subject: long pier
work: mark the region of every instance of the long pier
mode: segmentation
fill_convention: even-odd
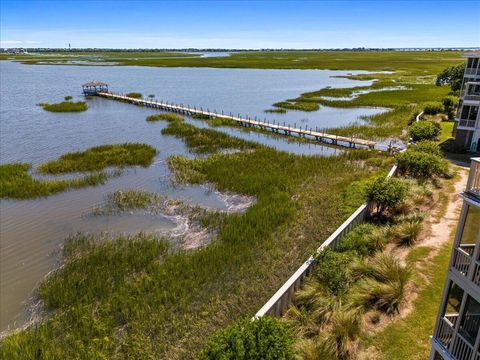
[[[377,142],[353,137],[348,137],[331,134],[315,129],[301,128],[292,127],[288,125],[265,121],[253,120],[249,118],[244,118],[230,114],[228,115],[222,113],[212,112],[202,108],[190,107],[182,105],[143,99],[134,98],[109,92],[97,92],[96,95],[105,98],[112,99],[161,110],[179,113],[191,116],[195,114],[211,118],[220,118],[234,121],[245,127],[254,127],[265,130],[269,130],[275,133],[287,135],[297,135],[301,137],[314,139],[317,141],[327,144],[355,148],[359,147],[361,148],[374,149],[391,152],[397,149],[390,146],[386,148],[377,147]]]

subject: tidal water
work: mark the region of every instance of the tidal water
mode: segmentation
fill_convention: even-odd
[[[323,107],[317,112],[310,113],[291,111],[284,115],[263,113],[273,103],[298,96],[302,92],[317,90],[326,86],[341,87],[369,85],[371,81],[357,81],[331,76],[346,75],[346,71],[224,69],[196,68],[165,68],[102,66],[32,66],[4,61],[0,63],[0,163],[27,162],[35,166],[71,151],[80,151],[96,145],[130,142],[148,143],[159,150],[153,165],[147,168],[128,168],[121,176],[109,179],[105,185],[75,190],[36,200],[1,200],[0,205],[0,330],[21,326],[28,320],[27,308],[37,285],[46,274],[59,264],[62,242],[69,235],[80,231],[95,232],[136,233],[141,231],[161,233],[175,228],[176,224],[166,217],[141,214],[122,216],[94,217],[90,215],[93,208],[101,203],[106,193],[122,189],[140,189],[165,194],[170,198],[219,209],[227,209],[225,198],[205,187],[197,186],[176,187],[172,185],[165,159],[172,154],[190,155],[181,140],[161,135],[160,131],[166,124],[162,122],[148,123],[144,120],[153,110],[99,98],[88,100],[89,110],[82,113],[48,113],[35,104],[43,102],[59,102],[66,96],[73,96],[75,100],[81,100],[81,84],[93,79],[108,82],[110,90],[123,93],[135,91],[148,95],[153,94],[159,99],[220,111],[230,112],[310,127],[326,128],[361,121],[360,116],[375,114],[386,110],[373,108],[339,109]],[[336,155],[339,150],[319,145],[297,143],[259,134],[230,129],[228,133],[298,154],[321,155]]]

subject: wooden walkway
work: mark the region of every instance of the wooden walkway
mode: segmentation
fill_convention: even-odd
[[[195,114],[211,118],[220,118],[234,121],[245,127],[256,127],[265,130],[269,130],[276,133],[287,135],[297,135],[301,137],[310,138],[328,144],[353,148],[360,148],[375,149],[378,142],[361,139],[354,137],[347,137],[330,134],[321,131],[309,129],[305,125],[305,129],[293,127],[283,124],[283,125],[273,122],[254,120],[247,118],[243,118],[239,116],[227,115],[209,111],[194,107],[192,108],[177,104],[160,102],[151,100],[133,98],[109,92],[99,92],[95,94],[105,98],[112,99],[161,110],[179,113],[191,116]],[[376,149],[391,152],[395,150],[389,146],[387,149],[378,147]]]

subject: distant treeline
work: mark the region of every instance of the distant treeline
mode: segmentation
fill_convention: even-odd
[[[346,48],[324,49],[320,48],[293,49],[285,49],[281,48],[275,49],[237,49],[209,48],[205,49],[197,48],[187,48],[177,49],[173,48],[169,49],[161,48],[163,49],[154,48],[156,49],[129,49],[107,48],[37,48],[18,48],[2,49],[3,51],[8,50],[22,49],[31,52],[96,52],[94,53],[103,52],[143,52],[147,53],[152,52],[228,52],[276,52],[281,51],[285,52],[290,51],[294,52],[301,51],[353,51],[357,52],[362,51],[431,51],[467,51],[474,50],[477,48],[469,47],[447,48],[371,48],[360,47],[356,48]]]

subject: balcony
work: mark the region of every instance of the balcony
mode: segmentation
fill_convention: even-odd
[[[471,195],[475,197],[479,200],[480,200],[480,157],[476,158],[472,158],[471,161],[471,166],[468,180],[465,192],[469,195]]]
[[[480,75],[480,69],[478,68],[466,68],[465,71],[465,75],[472,76]]]
[[[434,339],[455,359],[462,360],[480,360],[480,353],[474,351],[474,347],[459,333],[455,329],[458,317],[458,314],[445,314],[441,321]],[[472,321],[472,326],[479,326],[476,317]]]
[[[480,82],[478,81],[466,81],[464,85],[463,89],[460,96],[463,100],[476,101],[480,101]]]

